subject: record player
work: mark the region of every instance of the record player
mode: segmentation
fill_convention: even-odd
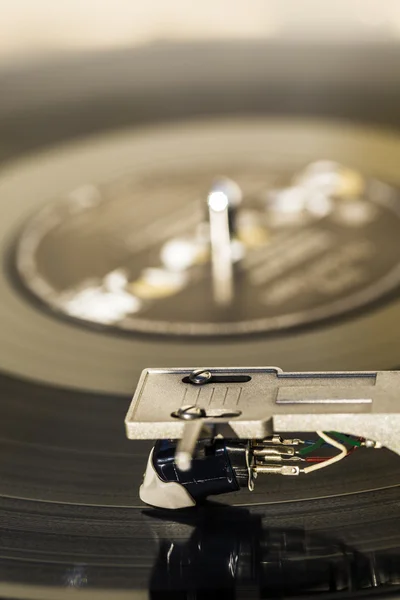
[[[0,64],[0,249],[3,263],[0,275],[0,597],[64,599],[76,594],[96,598],[272,598],[351,598],[400,594],[399,434],[398,375],[399,361],[400,215],[399,52],[393,7],[370,5],[361,16],[350,1],[328,12],[336,26],[323,27],[321,12],[310,4],[303,19],[295,8],[257,6],[251,19],[248,8],[231,7],[231,19],[210,37],[204,7],[194,8],[184,36],[168,18],[164,40],[139,19],[147,43],[123,48],[94,48],[90,35],[73,51]],[[64,39],[53,30],[47,39]],[[99,7],[98,32],[104,15]]]

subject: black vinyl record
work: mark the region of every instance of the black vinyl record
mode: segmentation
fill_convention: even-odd
[[[7,598],[68,598],[73,587],[89,597],[234,598],[360,597],[397,592],[400,585],[399,459],[390,450],[356,452],[345,462],[303,481],[267,476],[253,491],[231,494],[192,512],[175,513],[152,510],[139,502],[138,491],[151,443],[127,441],[122,423],[141,370],[148,366],[276,365],[286,370],[387,370],[400,365],[398,229],[400,190],[399,50],[390,46],[316,48],[244,43],[159,45],[138,50],[80,56],[2,73],[0,105],[0,247],[3,265],[0,281],[0,549],[0,595]],[[277,278],[271,283],[255,253],[250,281],[255,291],[247,295],[247,283],[238,288],[240,301],[229,316],[211,312],[207,279],[172,292],[170,281],[159,288],[143,284],[143,273],[157,269],[167,230],[185,236],[213,174],[236,178],[249,199],[249,213],[263,202],[266,185],[287,185],[288,178],[312,161],[332,160],[350,169],[352,189],[359,189],[362,174],[363,203],[353,205],[364,220],[362,226],[342,226],[349,209],[297,226],[294,251],[283,234],[267,252]],[[98,279],[121,270],[135,273],[133,288],[142,302],[135,305],[124,296],[111,307],[107,293],[98,300]],[[301,266],[310,285],[302,289],[294,257],[309,251]],[[85,309],[85,298],[99,302],[95,320]],[[192,204],[188,214],[182,215],[187,197]],[[189,223],[179,230],[180,219]]]

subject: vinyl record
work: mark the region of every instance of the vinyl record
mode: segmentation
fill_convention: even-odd
[[[345,597],[396,592],[400,583],[398,494],[400,462],[390,450],[356,452],[347,461],[305,481],[268,477],[251,493],[232,494],[193,512],[174,514],[147,509],[138,499],[138,490],[151,444],[127,441],[122,423],[141,370],[147,366],[276,365],[286,370],[385,369],[399,365],[400,343],[396,328],[399,310],[398,215],[400,205],[398,83],[393,77],[399,56],[391,49],[329,49],[315,57],[315,49],[244,44],[158,46],[139,51],[81,57],[26,70],[4,73],[0,106],[0,249],[3,265],[0,281],[0,426],[1,596],[9,598],[65,598],[76,589],[89,597],[229,597]],[[170,238],[187,242],[215,175],[232,178],[241,186],[248,218],[259,225],[260,208],[270,201],[267,190],[288,188],[306,168],[323,160],[335,164],[351,188],[343,202],[294,224],[289,235],[270,224],[260,227],[260,248],[249,251],[249,268],[230,315],[212,309],[208,266],[201,263],[193,280],[170,279],[154,286]],[[299,287],[298,268],[309,274],[307,291]],[[127,273],[131,292],[128,299],[118,286]],[[84,307],[87,297],[99,307],[95,316]],[[331,67],[342,62],[340,73]]]
[[[276,364],[287,370],[318,370],[391,368],[396,362],[400,343],[396,330],[389,325],[397,320],[399,305],[394,296],[400,282],[400,267],[397,241],[400,230],[400,193],[397,188],[400,137],[373,129],[336,122],[293,119],[226,120],[222,118],[128,131],[85,140],[16,161],[4,167],[0,178],[2,254],[6,261],[1,283],[0,319],[3,334],[0,357],[3,368],[9,373],[57,385],[106,392],[131,393],[142,366]],[[199,277],[165,293],[165,281],[143,290],[147,273],[181,275],[159,267],[161,254],[172,241],[183,244],[198,216],[202,192],[215,169],[229,171],[253,197],[281,166],[293,172],[321,156],[358,168],[363,174],[378,177],[370,183],[373,200],[362,199],[366,222],[361,225],[341,224],[339,212],[296,227],[294,231],[279,230],[271,242],[247,252],[244,274],[250,279],[239,287],[238,300],[227,320],[213,304],[206,264],[199,267]],[[127,277],[121,269],[128,264],[135,293],[103,292],[102,283],[107,277]]]

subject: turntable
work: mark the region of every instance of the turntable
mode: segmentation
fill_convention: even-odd
[[[217,43],[160,43],[141,48],[73,56],[4,72],[0,108],[0,244],[3,266],[0,276],[0,503],[1,529],[0,596],[7,598],[130,597],[179,598],[359,597],[399,593],[400,537],[397,381],[399,361],[400,214],[398,49],[390,45],[325,45],[316,53],[313,45],[226,41]],[[221,495],[204,494],[196,507],[165,511],[165,502],[141,502],[139,489],[155,440],[174,440],[168,448],[155,445],[169,465],[190,466],[204,426],[219,449],[241,423],[229,451],[241,486]],[[247,394],[230,390],[256,384],[257,377],[267,378],[276,393],[268,413],[247,415]],[[154,377],[168,377],[169,393],[148,395],[139,373],[149,368]],[[137,385],[141,402],[149,402],[149,417],[127,419],[128,441],[123,424]],[[210,400],[216,377],[251,378],[220,384],[229,390]],[[213,383],[181,381],[206,366]],[[180,418],[186,406],[201,408],[199,419]],[[179,397],[175,388],[202,394],[201,400]],[[345,450],[346,459],[320,467]],[[317,473],[305,477],[301,470],[318,465]]]

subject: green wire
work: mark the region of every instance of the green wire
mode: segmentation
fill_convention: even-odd
[[[319,438],[315,443],[300,450],[299,453],[300,455],[304,455],[314,451],[315,450],[321,447],[325,442],[326,441],[321,438]]]
[[[361,446],[361,442],[357,440],[352,439],[348,436],[344,434],[337,432],[329,432],[329,436],[330,435],[351,446],[356,447]],[[325,444],[325,440],[319,438],[315,443],[300,450],[299,451],[299,455],[305,455],[310,453],[318,449]]]
[[[341,441],[350,445],[350,446],[357,447],[361,446],[361,442],[358,440],[353,439],[350,437],[344,434],[342,434],[338,432],[330,432],[329,435],[333,435],[332,436],[337,438]]]

